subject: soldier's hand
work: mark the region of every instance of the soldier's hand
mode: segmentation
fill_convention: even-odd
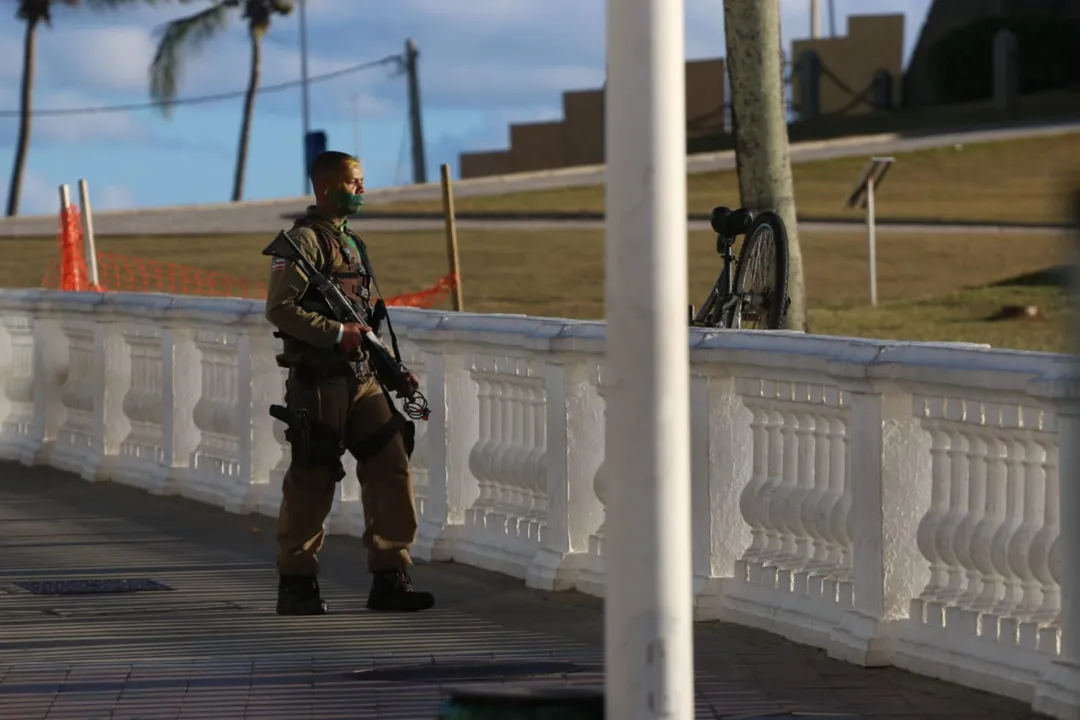
[[[411,396],[413,394],[419,389],[419,382],[411,372],[406,374],[406,376],[402,378],[401,386],[397,389],[396,393],[399,398]]]
[[[342,337],[338,344],[339,351],[346,356],[351,355],[359,348],[364,334],[370,330],[368,326],[358,323],[346,323],[343,327]]]

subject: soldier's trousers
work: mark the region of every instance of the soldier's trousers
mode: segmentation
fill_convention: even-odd
[[[403,569],[411,562],[408,549],[416,540],[417,516],[408,459],[400,431],[368,458],[356,464],[365,522],[363,542],[366,549],[369,572]],[[325,537],[324,525],[337,491],[337,484],[345,475],[340,455],[335,459],[333,455],[321,462],[304,463],[294,456],[283,480],[283,494],[277,525],[277,566],[279,574],[312,576],[318,573],[317,552],[322,548]],[[341,433],[347,447],[360,442],[378,432],[392,416],[387,400],[374,377],[366,381],[349,378],[322,379],[313,385],[302,384],[291,375],[286,386],[286,404],[291,409],[305,408],[311,417]]]

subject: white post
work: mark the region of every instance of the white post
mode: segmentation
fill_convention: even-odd
[[[820,0],[810,0],[810,8],[811,38],[816,39],[821,36],[821,11]]]
[[[68,184],[63,184],[59,186],[59,192],[61,211],[66,211],[70,206],[70,190]]]
[[[689,431],[689,332],[686,320],[687,288],[686,138],[683,0],[607,0],[606,175],[606,366],[613,380],[607,400],[605,456],[613,483],[608,511],[607,576],[605,599],[606,718],[625,720],[661,718],[688,720],[695,715],[692,619],[691,485]]]
[[[875,207],[875,182],[872,175],[867,181],[866,197],[868,236],[870,292],[872,306],[877,307],[878,301],[876,267],[876,230]]]
[[[86,179],[79,179],[79,186],[80,204],[84,236],[84,240],[87,266],[91,290],[99,287],[98,267],[92,219],[92,213],[89,196],[88,185]]]

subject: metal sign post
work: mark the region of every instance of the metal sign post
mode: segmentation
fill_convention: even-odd
[[[877,288],[876,259],[876,224],[875,193],[882,183],[889,169],[896,160],[892,157],[871,157],[864,166],[856,183],[851,192],[844,202],[844,207],[850,209],[857,207],[865,209],[867,213],[867,220],[869,259],[869,274],[871,303],[874,308],[878,305]]]

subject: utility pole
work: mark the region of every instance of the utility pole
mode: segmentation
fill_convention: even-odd
[[[416,43],[409,38],[406,42],[405,57],[405,67],[408,79],[408,96],[414,183],[423,184],[427,182],[423,134],[417,60],[419,55]]]
[[[299,5],[300,48],[301,60],[302,113],[304,160],[302,194],[307,195],[309,191],[309,180],[307,163],[309,159],[308,154],[310,127],[310,114],[308,68],[306,13],[306,0],[300,0]]]
[[[781,61],[779,0],[724,0],[727,59],[732,95],[736,161],[741,205],[752,210],[775,209],[781,216],[787,228],[789,243],[789,293],[792,300],[784,323],[788,329],[806,330],[806,295],[801,253],[796,222],[796,209],[789,149]]]
[[[811,39],[819,39],[821,35],[821,0],[810,0],[811,10],[810,14],[811,32]]]

